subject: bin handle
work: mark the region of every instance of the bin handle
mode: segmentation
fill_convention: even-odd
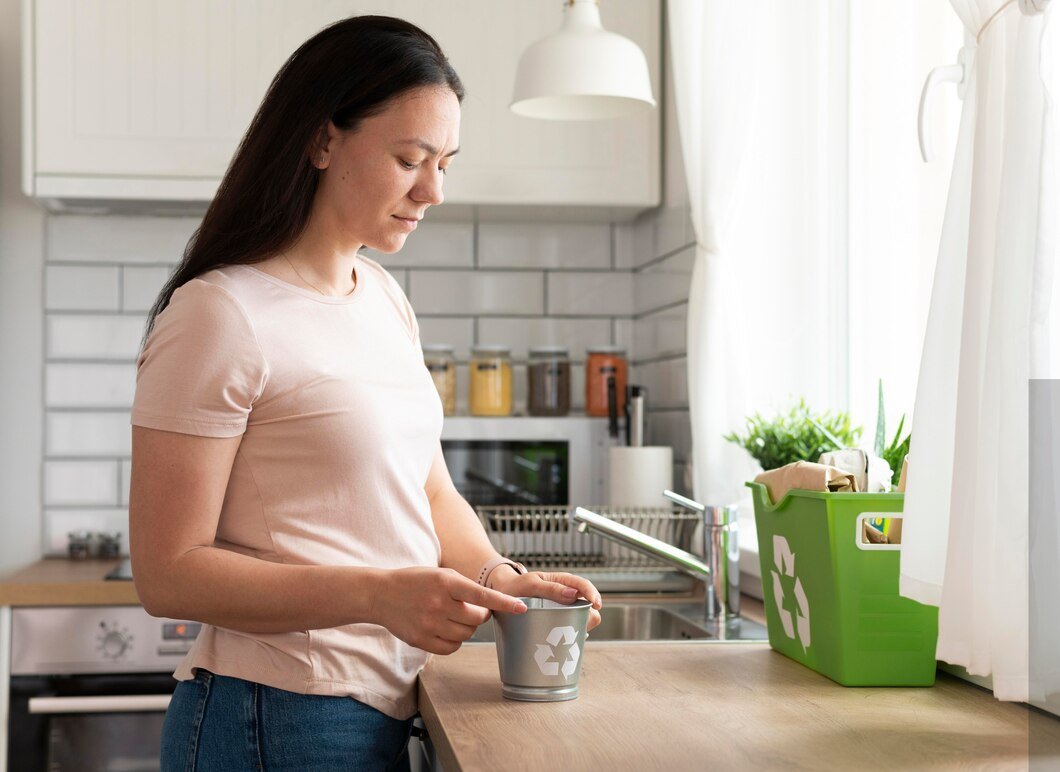
[[[902,519],[902,513],[882,512],[866,512],[858,515],[856,519],[856,525],[854,537],[857,548],[866,551],[897,551],[901,549],[901,544],[895,544],[885,543],[881,544],[865,542],[862,537],[864,530],[864,524],[867,520],[874,519],[885,518],[893,520],[898,520]]]

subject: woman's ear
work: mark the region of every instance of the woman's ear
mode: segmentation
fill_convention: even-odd
[[[330,119],[325,124],[320,127],[316,134],[309,153],[310,161],[314,167],[320,170],[324,170],[328,167],[330,160],[330,149],[332,139],[337,136],[338,130]]]

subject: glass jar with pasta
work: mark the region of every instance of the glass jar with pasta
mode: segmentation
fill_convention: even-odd
[[[496,345],[480,345],[472,348],[470,367],[470,383],[469,406],[471,414],[477,416],[503,416],[510,415],[512,411],[512,369],[509,346]]]

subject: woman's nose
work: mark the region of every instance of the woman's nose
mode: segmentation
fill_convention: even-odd
[[[437,205],[442,203],[444,199],[442,188],[444,175],[439,169],[429,171],[418,179],[417,183],[410,192],[410,196],[415,201],[432,205]]]

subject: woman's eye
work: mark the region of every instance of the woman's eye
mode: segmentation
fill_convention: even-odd
[[[416,167],[416,164],[407,161],[403,159],[399,159],[399,163],[406,169],[412,169]]]

